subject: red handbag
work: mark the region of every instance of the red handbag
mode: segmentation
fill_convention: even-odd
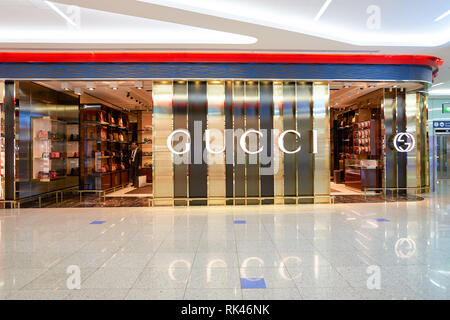
[[[41,130],[38,132],[38,136],[36,137],[41,138],[48,138],[48,131],[42,130]]]

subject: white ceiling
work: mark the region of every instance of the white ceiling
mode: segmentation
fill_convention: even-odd
[[[443,16],[450,8],[450,2],[446,0],[425,1],[421,0],[276,0],[172,0],[168,1],[154,0],[55,0],[51,2],[40,0],[0,0],[0,50],[119,50],[141,51],[150,50],[283,52],[405,54],[420,54],[437,56],[445,60],[434,83],[444,83],[432,88],[430,92],[450,95],[450,14]],[[329,3],[325,10],[324,3]]]

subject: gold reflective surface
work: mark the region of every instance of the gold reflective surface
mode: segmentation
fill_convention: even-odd
[[[212,152],[208,152],[207,156],[208,162],[208,197],[216,198],[221,197],[225,198],[226,192],[225,159],[225,154],[224,150],[225,146],[225,138],[224,134],[225,126],[225,116],[224,112],[225,94],[225,83],[218,81],[212,81],[207,84],[207,98],[208,104],[207,127],[210,133],[210,135],[206,144],[208,144]],[[225,205],[225,199],[210,199],[209,204]]]
[[[284,204],[284,198],[283,200],[284,192],[284,155],[281,151],[278,146],[278,140],[279,136],[283,130],[283,117],[282,113],[283,105],[283,86],[282,82],[274,82],[273,87],[273,104],[274,102],[273,120],[274,138],[273,136],[274,163],[274,167],[279,169],[275,171],[274,178],[274,188],[275,204]]]
[[[173,89],[172,82],[168,83],[161,83],[155,82],[152,89],[153,101],[153,193],[155,200],[155,205],[172,205],[174,193],[173,174],[173,163],[172,154],[167,146],[167,138],[171,133],[173,129],[173,120],[172,107]],[[157,198],[164,198],[159,200]]]
[[[420,109],[419,102],[419,95],[414,92],[412,93],[407,93],[405,98],[406,110],[406,116],[407,122],[406,126],[407,132],[413,134],[416,140],[416,148],[415,148],[407,154],[407,187],[420,187],[420,157],[418,154],[417,150],[420,150],[420,136],[418,133],[418,128],[420,131],[420,113],[417,111]]]
[[[313,83],[313,130],[316,130],[317,134],[317,145],[320,147],[314,157],[314,196],[322,195],[330,195],[330,165],[329,161],[330,147],[329,112],[328,104],[329,102],[329,88],[328,84],[321,84]],[[329,199],[323,198],[315,198],[316,203],[329,201]]]

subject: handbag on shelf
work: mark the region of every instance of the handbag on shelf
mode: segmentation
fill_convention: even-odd
[[[48,179],[50,176],[49,172],[39,171],[38,174],[37,178],[40,179]]]
[[[107,132],[106,130],[102,128],[100,132],[100,136],[101,140],[106,140],[107,138]]]
[[[79,167],[75,168],[72,168],[71,171],[70,175],[73,176],[78,176],[79,174]]]
[[[37,136],[39,138],[48,138],[49,134],[49,132],[44,130],[39,130]]]

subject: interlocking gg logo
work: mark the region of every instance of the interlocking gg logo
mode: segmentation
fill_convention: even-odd
[[[409,152],[413,150],[415,146],[415,138],[413,134],[405,132],[402,132],[395,135],[393,141],[393,145],[395,149],[399,152]]]

